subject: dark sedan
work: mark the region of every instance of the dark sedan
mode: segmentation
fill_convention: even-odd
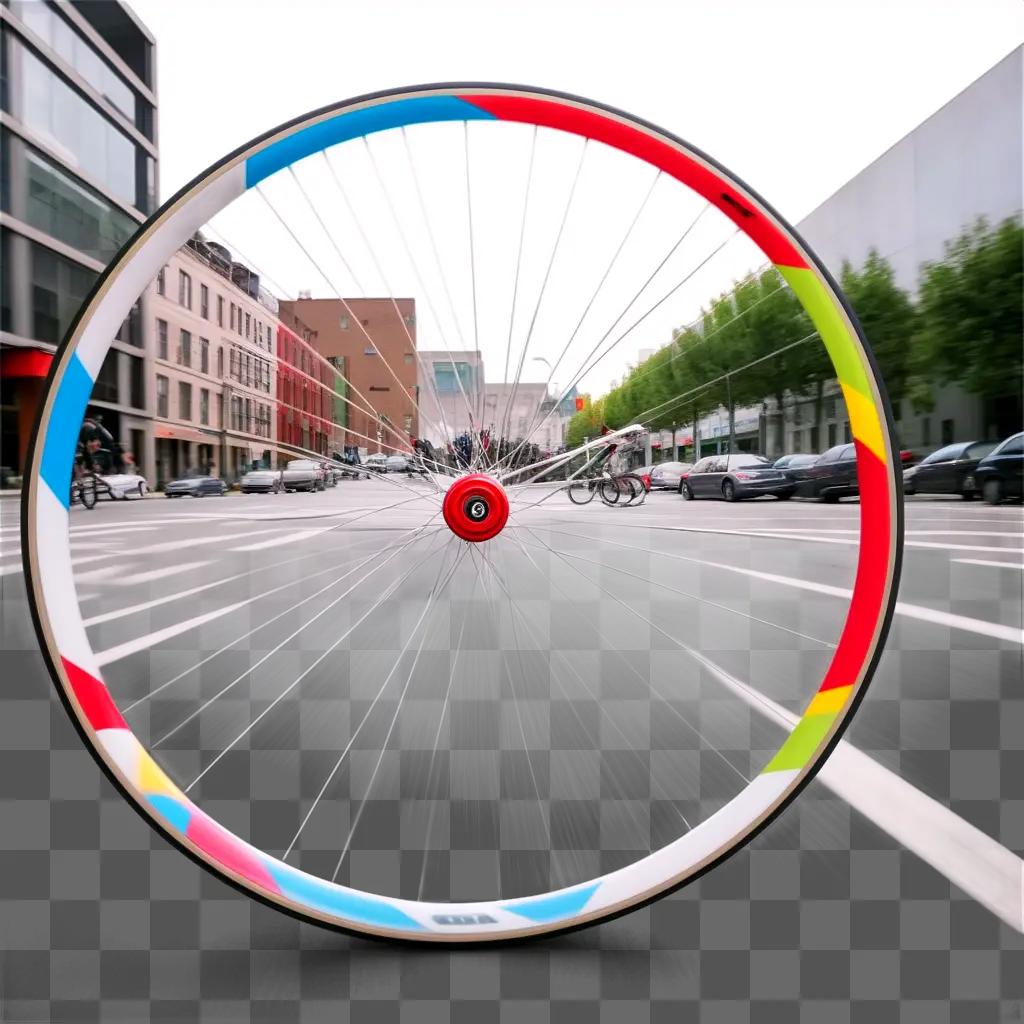
[[[791,479],[795,485],[795,492],[798,497],[806,497],[825,502],[836,502],[839,498],[859,495],[857,473],[856,450],[854,443],[846,443],[829,449],[819,456],[812,465],[788,470]]]
[[[998,441],[975,441],[949,444],[927,456],[917,464],[903,471],[904,493],[908,495],[919,494],[959,494],[966,500],[972,500],[979,490],[975,472],[979,462],[997,447]]]
[[[169,498],[188,496],[199,498],[210,495],[223,496],[226,492],[227,486],[223,480],[212,476],[195,474],[185,476],[167,483],[164,488],[164,495]]]
[[[1005,498],[1021,498],[1024,494],[1024,431],[1008,438],[1001,443],[989,454],[980,460],[975,471],[976,484],[987,503],[996,504]]]
[[[762,456],[750,453],[712,456],[702,459],[681,479],[680,492],[686,501],[698,498],[716,498],[731,501],[769,495],[785,500],[792,496],[793,485],[784,472],[775,469],[769,460]]]
[[[811,466],[820,456],[816,453],[791,453],[783,456],[777,459],[773,464],[774,469],[789,470],[794,470]]]

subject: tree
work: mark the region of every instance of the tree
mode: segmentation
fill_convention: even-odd
[[[925,265],[919,293],[920,324],[912,343],[912,364],[915,370],[940,383],[956,382],[985,402],[987,422],[1004,432],[1019,428],[1021,420],[1021,393],[1024,364],[1022,292],[1024,288],[1024,229],[1019,219],[1009,218],[993,229],[982,218],[948,245],[943,260]]]
[[[854,270],[848,261],[843,263],[840,284],[858,319],[878,363],[882,378],[891,399],[895,402],[907,396],[911,365],[910,355],[911,341],[917,326],[917,315],[910,296],[896,286],[891,265],[872,248],[861,270]]]

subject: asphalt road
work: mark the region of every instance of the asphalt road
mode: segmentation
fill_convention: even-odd
[[[513,493],[509,527],[487,545],[466,546],[444,527],[436,494],[426,483],[403,478],[342,483],[324,493],[118,502],[72,512],[72,549],[80,607],[108,683],[120,707],[172,776],[225,823],[271,851],[290,853],[308,869],[371,889],[442,898],[486,898],[570,883],[627,862],[670,840],[720,806],[768,759],[820,680],[845,616],[856,559],[858,504],[684,502],[676,493],[656,492],[639,508],[578,507],[536,485]],[[1021,926],[1021,833],[1014,821],[996,816],[1001,778],[987,769],[994,791],[981,800],[987,751],[1003,760],[1021,745],[999,703],[1019,681],[1024,553],[1021,508],[918,498],[907,503],[903,584],[887,657],[850,736],[822,777],[843,798],[1012,925]],[[0,573],[20,573],[14,503],[4,501]]]

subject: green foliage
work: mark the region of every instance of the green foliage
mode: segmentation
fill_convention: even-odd
[[[896,284],[890,264],[873,249],[859,270],[844,263],[840,281],[876,356],[887,390],[894,399],[909,398],[917,409],[929,408],[933,384],[954,381],[987,400],[1020,393],[1022,377],[1022,311],[1024,239],[1020,222],[1011,218],[992,230],[982,221],[947,246],[945,258],[924,268],[918,308]],[[675,332],[672,341],[630,372],[603,400],[591,401],[569,423],[566,442],[572,447],[598,435],[603,424],[615,429],[637,421],[654,431],[692,423],[721,406],[730,410],[774,398],[779,409],[786,394],[816,395],[820,422],[823,385],[835,375],[826,351],[797,298],[773,268],[738,283],[703,311],[699,330],[689,327]]]
[[[861,270],[854,270],[848,262],[844,263],[841,275],[841,285],[862,327],[877,361],[889,395],[894,400],[902,399],[908,392],[908,380],[915,369],[914,392],[920,394],[922,385],[927,386],[926,376],[922,376],[920,367],[913,368],[910,360],[911,342],[917,326],[917,315],[909,295],[896,286],[892,266],[872,248]]]
[[[916,371],[942,383],[955,382],[986,401],[1020,394],[1024,365],[1022,295],[1024,291],[1024,228],[1019,220],[1009,218],[993,229],[982,219],[947,246],[943,260],[925,266],[919,296],[920,327],[913,339],[911,362]]]

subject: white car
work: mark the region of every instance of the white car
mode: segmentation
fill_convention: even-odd
[[[148,485],[143,477],[134,473],[101,475],[100,479],[111,499],[124,500],[131,498],[144,498],[148,492]],[[102,495],[104,491],[102,485],[98,491]]]
[[[411,472],[411,466],[408,459],[404,455],[394,454],[387,457],[385,463],[386,471],[390,473],[407,473]]]

